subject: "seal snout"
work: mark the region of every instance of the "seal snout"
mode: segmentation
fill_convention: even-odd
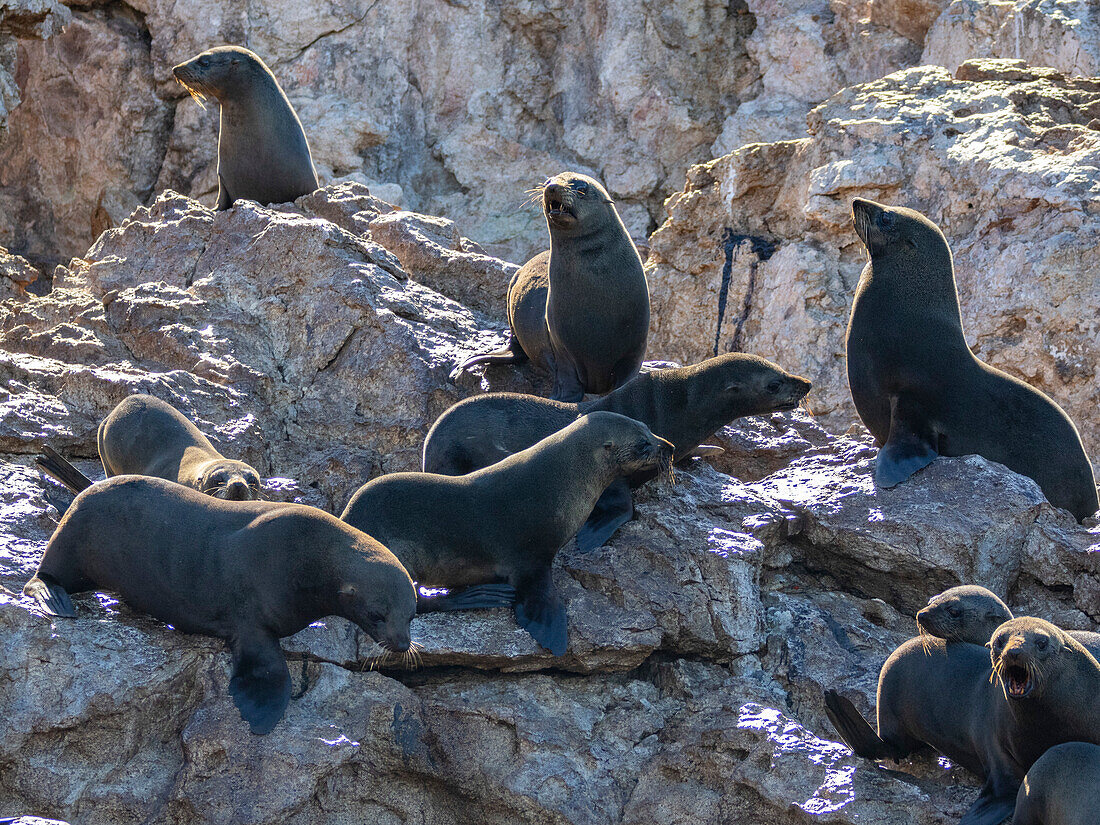
[[[552,223],[563,226],[572,224],[576,219],[575,207],[573,201],[573,194],[567,186],[554,182],[549,182],[543,189],[543,198],[544,210],[548,218]]]
[[[246,501],[252,499],[251,489],[247,482],[241,477],[236,477],[229,482],[225,489],[225,500],[234,501]]]

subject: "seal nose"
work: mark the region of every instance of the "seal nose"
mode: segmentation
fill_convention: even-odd
[[[250,499],[250,490],[248,485],[242,478],[236,478],[227,485],[226,496],[226,500],[237,501],[245,501]]]

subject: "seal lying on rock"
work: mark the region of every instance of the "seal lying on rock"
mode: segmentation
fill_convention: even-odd
[[[1100,746],[1079,742],[1072,742],[1053,747],[1044,753],[1028,771],[1017,795],[1012,825],[1096,825],[1100,820]]]
[[[244,462],[228,459],[221,455],[195,425],[172,406],[152,396],[134,395],[123,400],[100,424],[97,440],[99,453],[107,477],[128,474],[151,476],[173,481],[217,498],[240,501],[260,498],[260,477],[256,470]],[[76,494],[94,483],[50,448],[46,447],[43,455],[36,459],[38,465]]]
[[[282,717],[290,697],[290,677],[279,640],[326,616],[339,615],[355,623],[388,650],[404,652],[411,648],[409,625],[416,612],[416,595],[411,579],[398,560],[381,544],[328,514],[303,505],[268,502],[223,502],[168,481],[140,476],[120,476],[92,486],[77,496],[51,537],[36,574],[23,589],[53,616],[76,617],[69,594],[99,588],[117,593],[128,605],[184,631],[224,638],[232,654],[231,696],[254,734],[267,734]]]
[[[613,412],[592,412],[534,445],[488,467],[460,477],[408,472],[380,476],[355,492],[340,518],[386,545],[421,585],[460,587],[505,580],[515,591],[515,618],[543,646],[558,656],[565,654],[568,642],[565,610],[552,581],[551,568],[557,550],[574,536],[607,486],[617,478],[670,466],[673,446],[655,435],[643,424]],[[464,607],[493,607],[512,602],[495,599],[480,601],[475,595]]]
[[[878,486],[893,487],[929,463],[937,456],[982,455],[1036,481],[1051,504],[1068,510],[1080,521],[1096,512],[1100,504],[1091,467],[1074,423],[1049,397],[1017,379],[976,359],[964,340],[950,248],[937,226],[918,212],[857,199],[853,203],[855,229],[871,255],[857,288],[846,336],[848,380],[857,412],[880,446],[874,478]]]
[[[506,349],[467,358],[455,371],[455,375],[477,364],[520,364],[529,358],[554,374],[553,399],[572,402],[580,401],[586,393],[605,394],[625,383],[638,372],[646,351],[650,308],[648,287],[639,255],[606,190],[591,177],[574,173],[563,173],[546,181],[541,188],[543,210],[550,236],[550,249],[529,260],[512,278],[507,292],[507,313],[512,335]]]
[[[274,75],[255,53],[241,47],[221,46],[204,52],[172,68],[175,79],[199,100],[208,95],[216,99],[220,106],[220,125],[218,151],[218,210],[228,209],[237,199],[248,199],[264,204],[285,203],[316,190],[319,186],[308,143],[299,119]]]
[[[810,389],[811,383],[760,357],[732,352],[686,367],[644,372],[604,397],[579,404],[569,404],[516,393],[498,393],[470,397],[449,408],[433,425],[423,447],[423,471],[457,476],[485,467],[528,447],[571,423],[580,415],[600,410],[615,412],[645,423],[653,432],[675,445],[675,461],[684,459],[725,424],[739,417],[795,408]],[[576,539],[582,552],[597,548],[634,515],[630,490],[655,476],[655,470],[614,481],[601,497]]]
[[[994,631],[1004,623],[1014,618],[1012,612],[1004,602],[987,588],[975,585],[965,585],[949,589],[931,598],[927,606],[917,613],[917,624],[921,632],[950,641],[958,641],[984,645],[988,643]],[[1100,633],[1087,631],[1067,630],[1068,634],[1079,642],[1095,657],[1100,657]]]

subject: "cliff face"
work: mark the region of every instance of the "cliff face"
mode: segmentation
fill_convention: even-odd
[[[83,823],[559,822],[564,823],[940,823],[961,815],[978,791],[973,777],[925,757],[888,774],[837,745],[821,708],[821,690],[836,687],[870,712],[879,666],[914,629],[912,614],[933,592],[976,579],[1008,595],[1013,608],[1091,630],[1100,616],[1100,528],[1084,529],[1045,503],[1033,482],[977,457],[940,460],[896,490],[876,491],[871,480],[874,450],[864,433],[832,436],[801,411],[742,421],[719,434],[725,455],[678,470],[676,484],[654,483],[639,492],[638,517],[598,552],[560,551],[554,577],[569,601],[570,649],[561,659],[542,652],[504,610],[425,616],[412,624],[425,659],[418,671],[388,670],[376,645],[343,620],[326,620],[285,641],[296,688],[286,717],[267,738],[250,735],[227,694],[228,657],[219,641],[178,633],[102,595],[77,598],[80,619],[49,621],[18,596],[0,597],[0,654],[0,816],[33,813]],[[246,203],[217,215],[185,197],[165,192],[60,272],[48,297],[13,297],[0,305],[0,536],[0,580],[15,593],[32,573],[67,498],[31,470],[31,456],[45,440],[64,450],[95,478],[95,424],[125,394],[150,390],[180,407],[228,454],[247,459],[269,477],[264,495],[337,509],[372,474],[415,467],[422,434],[442,409],[465,394],[490,389],[545,390],[545,376],[505,368],[452,385],[445,376],[464,354],[502,341],[499,326],[454,297],[500,294],[513,268],[480,252],[445,220],[394,210],[352,183],[321,190],[280,212]]]

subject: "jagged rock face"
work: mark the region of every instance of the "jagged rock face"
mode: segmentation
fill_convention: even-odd
[[[0,595],[0,719],[0,817],[24,813],[100,823],[342,822],[772,823],[805,819],[840,824],[933,825],[960,817],[977,793],[975,778],[922,757],[890,775],[837,745],[820,703],[823,688],[838,688],[869,712],[881,663],[914,629],[912,612],[937,590],[976,578],[995,587],[1014,608],[1092,630],[1100,616],[1100,528],[1084,529],[1045,502],[1034,482],[977,457],[939,460],[896,490],[876,491],[871,480],[874,449],[865,433],[831,436],[802,411],[743,420],[715,435],[728,450],[711,465],[698,459],[676,470],[676,483],[652,483],[636,493],[637,516],[605,547],[587,554],[563,547],[553,573],[569,604],[570,646],[566,657],[549,657],[502,610],[428,615],[413,621],[413,637],[424,646],[421,670],[393,670],[367,635],[341,619],[326,619],[285,641],[295,689],[286,717],[267,738],[250,735],[227,694],[229,658],[218,640],[180,634],[99,593],[77,597],[79,619],[50,621],[16,595]],[[450,383],[448,369],[470,351],[501,341],[500,327],[418,280],[475,298],[511,272],[436,218],[393,210],[353,184],[324,188],[282,212],[244,203],[218,214],[171,192],[131,217],[63,271],[48,297],[19,295],[0,303],[0,549],[0,582],[15,592],[34,570],[67,499],[32,470],[31,454],[47,439],[95,477],[94,430],[100,417],[130,391],[154,391],[190,415],[226,454],[247,459],[269,475],[264,494],[338,510],[354,487],[375,472],[416,466],[416,449],[438,411],[463,395],[486,389],[545,389],[545,377],[508,368]]]
[[[1052,70],[1032,70],[1017,62],[964,63],[956,76],[934,67],[911,69],[841,91],[811,112],[809,138],[748,146],[690,171],[686,188],[668,202],[670,219],[653,235],[647,269],[653,303],[650,354],[686,362],[733,349],[757,353],[797,370],[815,382],[808,403],[827,425],[843,429],[855,416],[845,376],[844,333],[855,287],[867,257],[851,223],[850,201],[855,195],[917,209],[939,224],[952,247],[966,339],[977,356],[1053,396],[1076,422],[1095,467],[1100,468],[1100,423],[1095,415],[1100,396],[1100,258],[1092,239],[1100,227],[1094,204],[1100,191],[1100,130],[1100,82],[1065,78]]]

